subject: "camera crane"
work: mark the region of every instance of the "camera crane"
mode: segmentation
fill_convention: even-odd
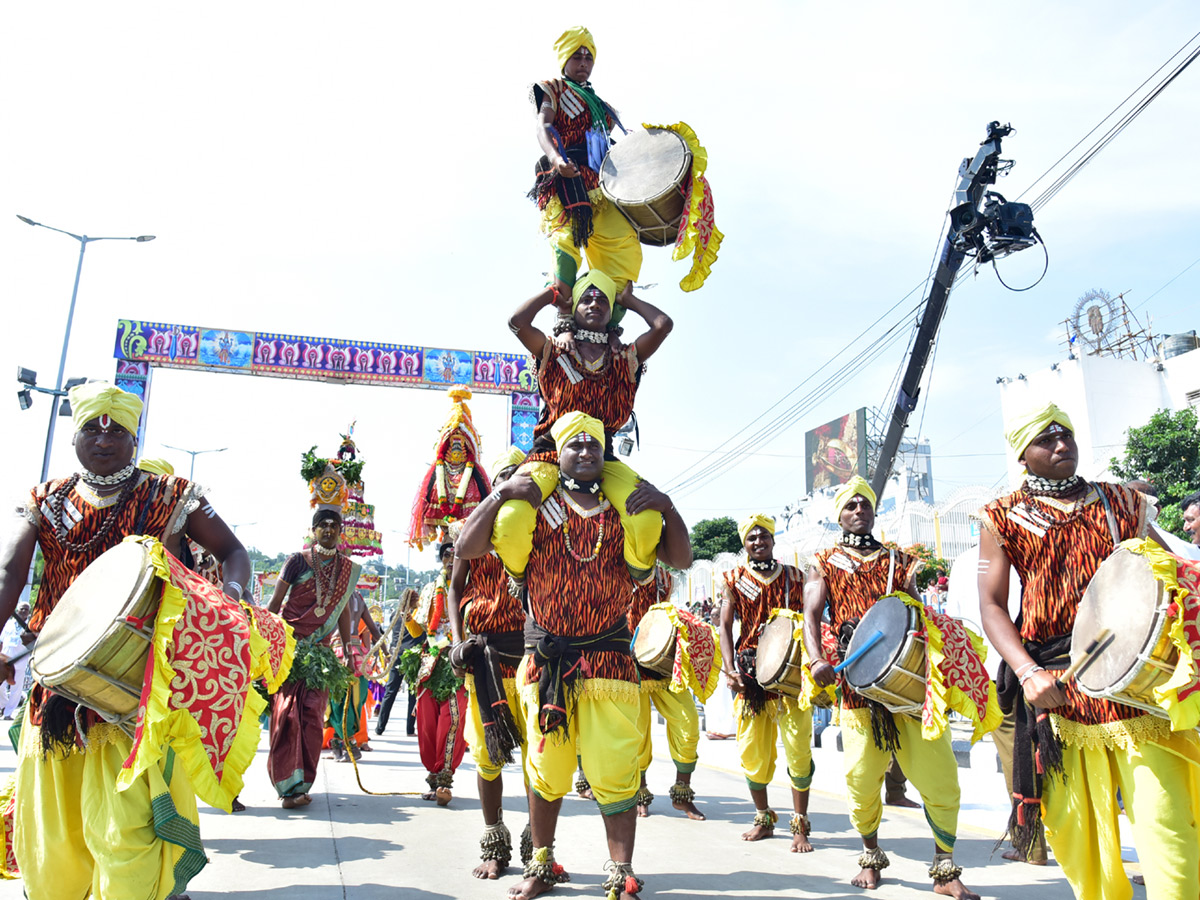
[[[921,382],[946,306],[949,294],[962,263],[971,256],[981,264],[1040,243],[1040,237],[1033,226],[1033,212],[1028,204],[1007,201],[1001,194],[986,189],[1011,168],[1014,162],[1000,159],[1001,140],[1014,130],[993,120],[987,127],[987,136],[973,158],[964,159],[959,169],[959,182],[949,214],[950,222],[933,283],[926,300],[909,360],[901,382],[871,482],[872,490],[881,498],[910,416],[917,404]]]

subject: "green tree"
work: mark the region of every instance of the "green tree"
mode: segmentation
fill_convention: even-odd
[[[711,560],[720,552],[738,553],[742,549],[742,543],[738,535],[736,522],[729,516],[720,518],[700,520],[691,530],[690,539],[694,558]]]
[[[1110,468],[1120,479],[1146,479],[1157,488],[1161,512],[1159,525],[1186,539],[1182,527],[1182,515],[1177,504],[1200,484],[1200,431],[1196,409],[1186,408],[1174,413],[1164,409],[1155,413],[1145,426],[1129,429],[1124,459],[1111,458]]]

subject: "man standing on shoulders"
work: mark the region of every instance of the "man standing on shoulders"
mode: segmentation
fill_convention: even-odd
[[[632,900],[643,887],[632,868],[639,778],[639,692],[627,618],[634,581],[627,562],[626,531],[622,519],[601,490],[605,440],[603,422],[578,412],[567,412],[552,425],[563,480],[544,502],[538,485],[529,477],[515,474],[476,509],[464,527],[459,546],[464,559],[486,554],[497,513],[503,502],[521,499],[537,508],[536,523],[528,546],[511,551],[529,559],[524,578],[530,612],[525,633],[526,656],[518,673],[528,746],[526,771],[530,784],[530,812],[534,850],[523,881],[509,890],[510,900],[530,900],[567,878],[552,854],[561,799],[571,790],[577,750],[603,816],[608,841],[610,877],[604,882],[610,900]],[[628,515],[653,511],[661,520],[657,557],[673,567],[686,568],[692,560],[687,528],[668,496],[642,481],[627,498]],[[506,568],[513,568],[500,549]]]
[[[1196,799],[1200,794],[1200,739],[1193,728],[1173,733],[1170,719],[1081,693],[1077,682],[1061,683],[1057,674],[1069,664],[1071,635],[1084,591],[1101,564],[1120,542],[1156,534],[1149,522],[1149,498],[1135,490],[1112,484],[1087,482],[1076,474],[1078,454],[1070,417],[1051,403],[1017,417],[1007,429],[1007,442],[1027,473],[1020,489],[987,505],[981,512],[979,588],[983,627],[1006,663],[1001,668],[1002,697],[1016,704],[1012,833],[1015,846],[1026,853],[1042,822],[1046,837],[1077,898],[1132,896],[1122,865],[1118,790],[1130,823],[1150,898],[1195,898],[1200,878],[1200,813]],[[1007,613],[1009,567],[1016,567],[1023,587],[1019,630]],[[1161,552],[1149,541],[1143,552]]]
[[[734,715],[741,764],[756,810],[752,829],[742,834],[742,840],[755,841],[772,836],[778,816],[769,806],[768,787],[775,773],[777,739],[782,734],[793,803],[791,852],[812,852],[807,806],[814,767],[812,756],[812,708],[801,709],[796,698],[765,691],[758,682],[755,664],[760,630],[775,610],[802,612],[804,577],[798,570],[774,560],[775,519],[758,513],[740,522],[739,531],[748,562],[726,574],[720,590],[721,602],[720,622],[722,647],[734,647],[732,632],[734,619],[740,621],[740,636],[734,652],[726,654],[723,664],[727,685],[735,692]]]
[[[979,900],[959,879],[962,870],[953,861],[960,797],[957,768],[948,727],[934,740],[924,739],[921,719],[894,713],[843,685],[840,711],[851,822],[862,838],[864,850],[859,859],[860,871],[850,882],[860,888],[877,889],[881,872],[890,862],[878,843],[878,831],[882,818],[881,791],[892,754],[921,795],[935,842],[933,862],[930,871],[936,893],[964,900]],[[873,537],[875,495],[864,478],[856,476],[836,493],[833,506],[843,531],[839,544],[815,555],[805,591],[805,638],[812,677],[820,687],[836,683],[833,667],[821,654],[821,618],[827,605],[830,611],[830,623],[842,653],[859,621],[878,600],[900,589],[916,600],[916,574],[923,562],[891,545],[883,545]]]

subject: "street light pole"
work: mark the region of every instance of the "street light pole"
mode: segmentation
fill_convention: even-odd
[[[200,454],[209,453],[223,452],[229,448],[223,448],[199,450],[191,450],[170,445],[163,444],[164,447],[186,453],[191,454],[191,464],[189,474],[189,481],[194,480],[194,475],[195,457]],[[257,524],[255,523],[246,523],[249,524]]]
[[[85,250],[89,242],[105,240],[130,240],[138,242],[147,242],[155,239],[155,235],[142,235],[130,237],[92,237],[76,234],[35,221],[19,214],[17,218],[30,226],[41,227],[67,235],[80,243],[80,250],[66,325],[62,351],[55,386],[56,393],[52,396],[48,428],[41,473],[41,482],[47,481],[57,416],[58,412],[72,325]]]

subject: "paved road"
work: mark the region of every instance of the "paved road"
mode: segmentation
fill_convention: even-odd
[[[359,791],[351,765],[322,761],[312,805],[301,811],[282,811],[267,780],[265,735],[241,798],[251,808],[233,817],[205,807],[201,825],[211,864],[191,883],[192,900],[235,897],[251,900],[423,900],[452,898],[500,900],[520,872],[491,883],[472,879],[481,828],[473,770],[468,761],[460,770],[451,805],[441,809],[414,796],[369,796]],[[658,795],[650,818],[639,821],[635,864],[647,884],[643,897],[844,898],[864,896],[848,884],[860,846],[846,814],[836,730],[825,731],[824,747],[816,751],[817,771],[811,806],[814,854],[791,855],[786,827],[773,839],[753,844],[738,840],[753,814],[732,741],[701,742],[701,762],[693,781],[707,822],[692,822],[675,815],[665,794],[674,777],[659,724],[650,788]],[[956,859],[965,867],[964,882],[986,897],[1067,900],[1072,896],[1056,866],[1041,868],[1002,861],[992,850],[1003,815],[1003,787],[990,746],[984,742],[970,753],[971,768],[960,768],[964,802]],[[931,897],[927,868],[934,845],[921,811],[887,808],[880,837],[893,862],[880,889],[869,896],[880,898]],[[601,821],[594,805],[573,795],[564,801],[558,839],[558,857],[571,873],[573,881],[554,890],[554,897],[601,897],[602,866],[607,857]],[[403,737],[401,717],[397,734],[374,739],[359,768],[364,784],[372,791],[419,791],[425,787],[414,738]],[[516,772],[506,779],[507,822],[516,839],[527,820]],[[782,812],[789,804],[786,784],[777,777],[770,800]],[[22,898],[20,882],[0,882],[0,900]],[[7,748],[0,756],[0,770],[11,770],[13,755]],[[1135,898],[1145,898],[1144,888],[1135,888]]]

